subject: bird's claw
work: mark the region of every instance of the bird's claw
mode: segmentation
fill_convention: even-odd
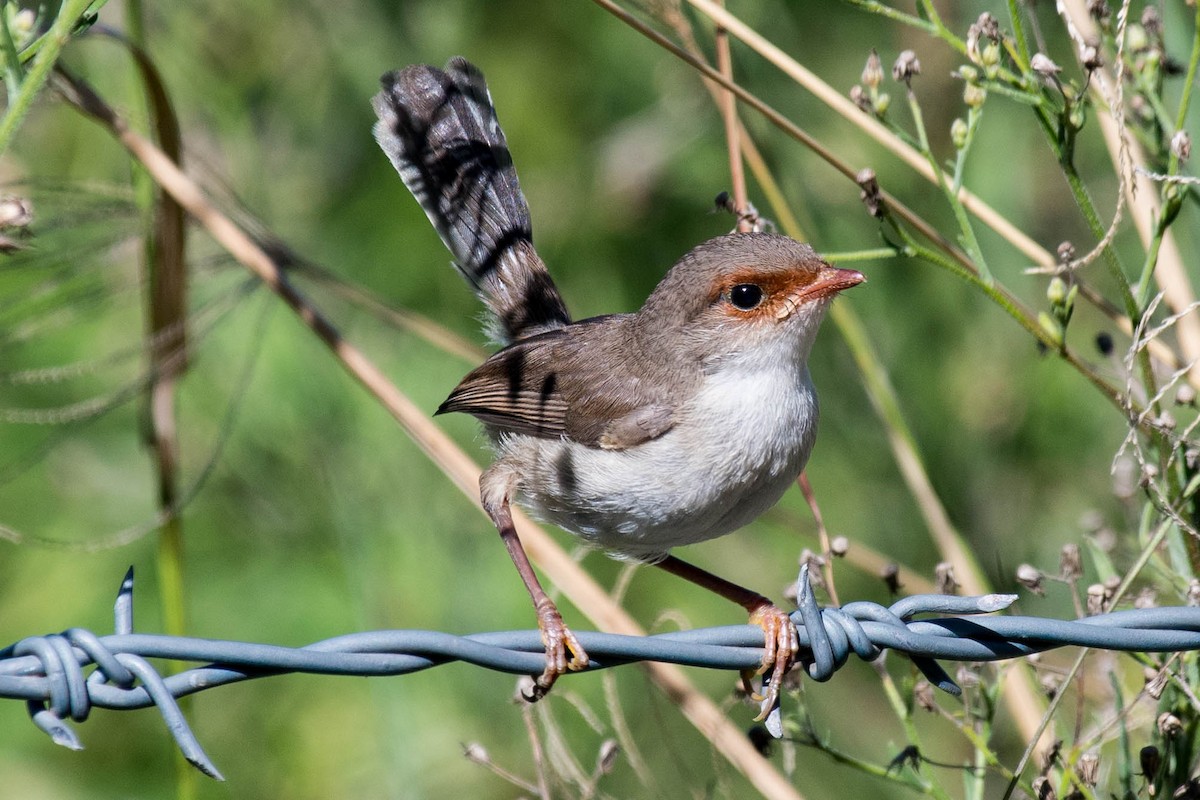
[[[768,603],[754,609],[750,615],[749,622],[761,627],[764,632],[764,655],[761,665],[755,674],[762,675],[769,672],[769,680],[764,681],[764,694],[751,693],[752,698],[760,703],[761,710],[755,721],[763,721],[777,704],[783,677],[795,662],[799,651],[799,635],[788,614],[773,604]]]
[[[552,603],[538,606],[538,624],[546,655],[545,670],[534,681],[531,693],[523,695],[528,702],[536,702],[545,696],[553,686],[559,676],[569,671],[581,671],[589,666],[589,658],[585,650],[575,635],[565,624],[560,613]]]

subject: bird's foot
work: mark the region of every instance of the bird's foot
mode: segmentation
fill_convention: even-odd
[[[784,676],[795,662],[799,651],[799,637],[796,629],[788,614],[773,604],[768,602],[750,611],[749,623],[763,628],[765,649],[762,664],[755,674],[762,675],[769,673],[769,680],[764,681],[764,694],[752,693],[752,697],[760,703],[761,712],[755,721],[763,721],[776,705]]]
[[[569,671],[577,671],[585,669],[589,663],[589,658],[583,647],[574,634],[566,625],[560,613],[550,600],[537,605],[538,625],[545,648],[546,657],[545,668],[542,674],[535,679],[531,693],[524,696],[528,702],[536,702],[548,693],[559,676]]]

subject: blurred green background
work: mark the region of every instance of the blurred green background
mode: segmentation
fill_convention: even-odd
[[[730,186],[720,119],[694,73],[597,7],[581,0],[213,3],[146,4],[146,37],[184,126],[186,166],[229,207],[237,201],[298,252],[396,306],[424,313],[482,345],[477,302],[448,264],[448,255],[372,139],[370,101],[385,70],[465,54],[485,71],[533,212],[536,242],[576,317],[635,309],[679,254],[732,226],[730,217],[711,213],[712,197]],[[356,630],[405,627],[464,632],[531,627],[530,603],[491,526],[277,300],[261,289],[242,293],[243,272],[198,231],[192,236],[196,349],[179,397],[185,483],[213,468],[184,514],[188,621],[193,635],[297,645]],[[1014,590],[1013,570],[1025,560],[1054,572],[1060,547],[1102,524],[1124,532],[1133,511],[1113,495],[1110,464],[1126,430],[1119,413],[1062,362],[1039,355],[1031,338],[963,282],[923,264],[898,259],[862,264],[870,282],[843,298],[865,322],[895,385],[937,490],[998,590]],[[199,797],[517,797],[522,792],[462,757],[462,743],[481,742],[498,764],[531,779],[533,757],[510,677],[454,665],[410,677],[372,680],[290,675],[200,694],[189,705],[196,733],[229,782],[200,781]],[[87,361],[97,367],[74,381],[0,385],[4,409],[51,409],[122,392],[144,368],[136,214],[129,200],[130,161],[108,136],[46,92],[0,167],[4,179],[27,184],[36,204],[35,257],[0,267],[0,373]],[[160,632],[154,533],[123,536],[154,517],[156,488],[137,397],[92,421],[0,425],[0,521],[24,541],[0,543],[0,642],[76,626],[108,631],[112,599],[127,565],[137,567],[137,630]],[[845,345],[827,325],[811,364],[822,402],[822,432],[808,472],[831,530],[931,576],[938,559]],[[0,706],[0,781],[11,798],[163,797],[175,792],[174,748],[156,712],[97,712],[79,729],[85,752],[55,748],[13,701]],[[949,122],[963,112],[956,57],[939,43],[841,3],[738,0],[732,9],[843,92],[855,83],[872,46],[888,66],[900,49],[915,48],[925,69],[916,86],[936,148],[949,155]],[[1028,110],[994,97],[968,171],[968,184],[1050,250],[1067,238],[1088,249],[1086,230]],[[618,699],[653,779],[647,786],[622,758],[600,787],[613,796],[748,796],[749,788],[633,666],[617,673]],[[822,252],[878,247],[878,225],[861,208],[858,188],[748,111],[744,116],[813,243]],[[738,79],[949,231],[941,195],[768,65],[734,43]],[[816,532],[798,491],[750,528],[681,555],[779,599]],[[301,285],[398,385],[430,413],[471,366],[302,281]],[[842,750],[884,764],[907,743],[872,670],[856,661],[829,683],[804,689],[815,728]],[[631,614],[653,629],[740,623],[741,611],[667,575],[639,571],[626,596]],[[566,746],[589,770],[601,741],[613,736],[601,676],[566,677],[542,710],[559,721]],[[806,749],[775,748],[807,798],[909,795]],[[139,107],[128,57],[112,42],[89,36],[70,45],[64,62],[124,110]],[[993,272],[1034,307],[1044,307],[1045,279],[1022,275],[1027,260],[979,226]],[[1105,215],[1111,213],[1115,185],[1093,125],[1087,127],[1079,162]],[[1071,325],[1071,341],[1112,380],[1123,385],[1122,365],[1089,344],[1106,322],[1085,308]],[[947,763],[969,757],[969,745],[940,718],[923,715],[927,755]],[[841,600],[889,598],[879,577],[838,565]],[[438,420],[470,453],[487,458],[475,422],[458,415]],[[1071,600],[1063,588],[1020,604],[1032,614],[1071,615]],[[706,694],[724,703],[735,676],[689,669]],[[945,22],[961,35],[986,4],[945,4]],[[622,566],[594,553],[583,564],[608,585]],[[110,3],[99,21],[120,28],[122,10]],[[601,730],[589,726],[570,699],[594,709]],[[1020,752],[1002,713],[1000,746]],[[1050,4],[1037,5],[1046,30],[1057,31]],[[1185,57],[1189,23],[1179,22],[1177,50]],[[1050,52],[1062,64],[1074,63],[1061,41]],[[733,718],[748,727],[753,711],[734,706]],[[579,612],[565,604],[567,620],[588,629]]]

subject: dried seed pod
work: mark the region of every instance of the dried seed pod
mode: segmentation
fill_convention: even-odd
[[[892,74],[894,79],[899,82],[910,83],[912,78],[921,73],[921,65],[914,51],[910,50],[905,50],[900,53],[892,67]]]
[[[979,28],[981,35],[993,41],[999,41],[1001,36],[999,21],[990,12],[984,11],[978,18],[975,24]]]
[[[860,198],[872,216],[878,218],[882,218],[885,212],[885,208],[880,187],[877,180],[876,173],[871,168],[865,168],[856,174],[856,183],[861,187]]]
[[[34,218],[32,202],[28,199],[14,196],[0,197],[0,228],[26,228],[32,223]]]
[[[1034,790],[1036,800],[1057,800],[1057,795],[1050,780],[1044,776],[1037,776],[1032,783],[1032,787]]]
[[[862,86],[857,84],[850,89],[848,96],[850,100],[861,110],[866,113],[871,113],[874,109],[873,103],[867,93]]]
[[[1163,712],[1157,717],[1156,725],[1160,735],[1167,739],[1172,739],[1182,733],[1183,729],[1183,723],[1177,716],[1170,712]]]
[[[1109,595],[1109,593],[1105,586],[1099,583],[1088,586],[1086,594],[1086,613],[1090,616],[1095,616],[1104,613]]]
[[[1033,70],[1044,77],[1051,78],[1055,78],[1063,69],[1043,53],[1038,52],[1034,55],[1030,61],[1030,65]]]
[[[880,576],[884,581],[890,594],[895,595],[899,593],[901,586],[899,579],[899,566],[894,562],[890,562],[881,569]]]
[[[931,684],[924,679],[920,679],[915,683],[913,691],[916,704],[921,708],[929,712],[935,712],[937,708],[935,693]]]
[[[463,755],[471,762],[485,765],[490,763],[490,755],[483,745],[477,742],[472,742],[464,746]]]
[[[1017,582],[1029,590],[1040,596],[1044,596],[1045,592],[1043,584],[1044,576],[1042,572],[1035,567],[1027,563],[1019,565],[1016,571],[1016,578]]]
[[[960,585],[957,581],[954,572],[954,566],[949,562],[941,562],[935,568],[935,589],[937,593],[945,595],[956,595]]]
[[[1081,553],[1078,544],[1068,543],[1062,547],[1060,554],[1060,578],[1069,581],[1077,580],[1083,574]]]
[[[1165,669],[1155,669],[1148,667],[1144,671],[1144,676],[1145,684],[1144,689],[1149,696],[1156,700],[1160,699],[1169,679],[1169,672]]]
[[[1181,129],[1174,134],[1170,142],[1170,148],[1172,153],[1181,161],[1186,161],[1190,158],[1191,140],[1190,136],[1186,130]]]
[[[1095,787],[1098,781],[1099,757],[1098,753],[1094,752],[1088,752],[1081,755],[1077,763],[1077,773],[1081,781],[1086,785],[1090,787]]]
[[[620,747],[616,740],[612,739],[606,739],[602,743],[598,752],[596,766],[596,773],[600,775],[609,774],[612,770],[620,753]]]

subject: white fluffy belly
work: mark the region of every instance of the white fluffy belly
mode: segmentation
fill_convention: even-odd
[[[677,417],[680,421],[662,437],[619,451],[590,448],[568,441],[509,434],[496,443],[501,455],[534,467],[518,478],[519,502],[535,514],[616,555],[650,561],[663,557],[672,547],[708,540],[741,528],[775,504],[804,467],[816,434],[817,402],[805,369],[800,369],[730,370],[709,377],[706,385]]]

